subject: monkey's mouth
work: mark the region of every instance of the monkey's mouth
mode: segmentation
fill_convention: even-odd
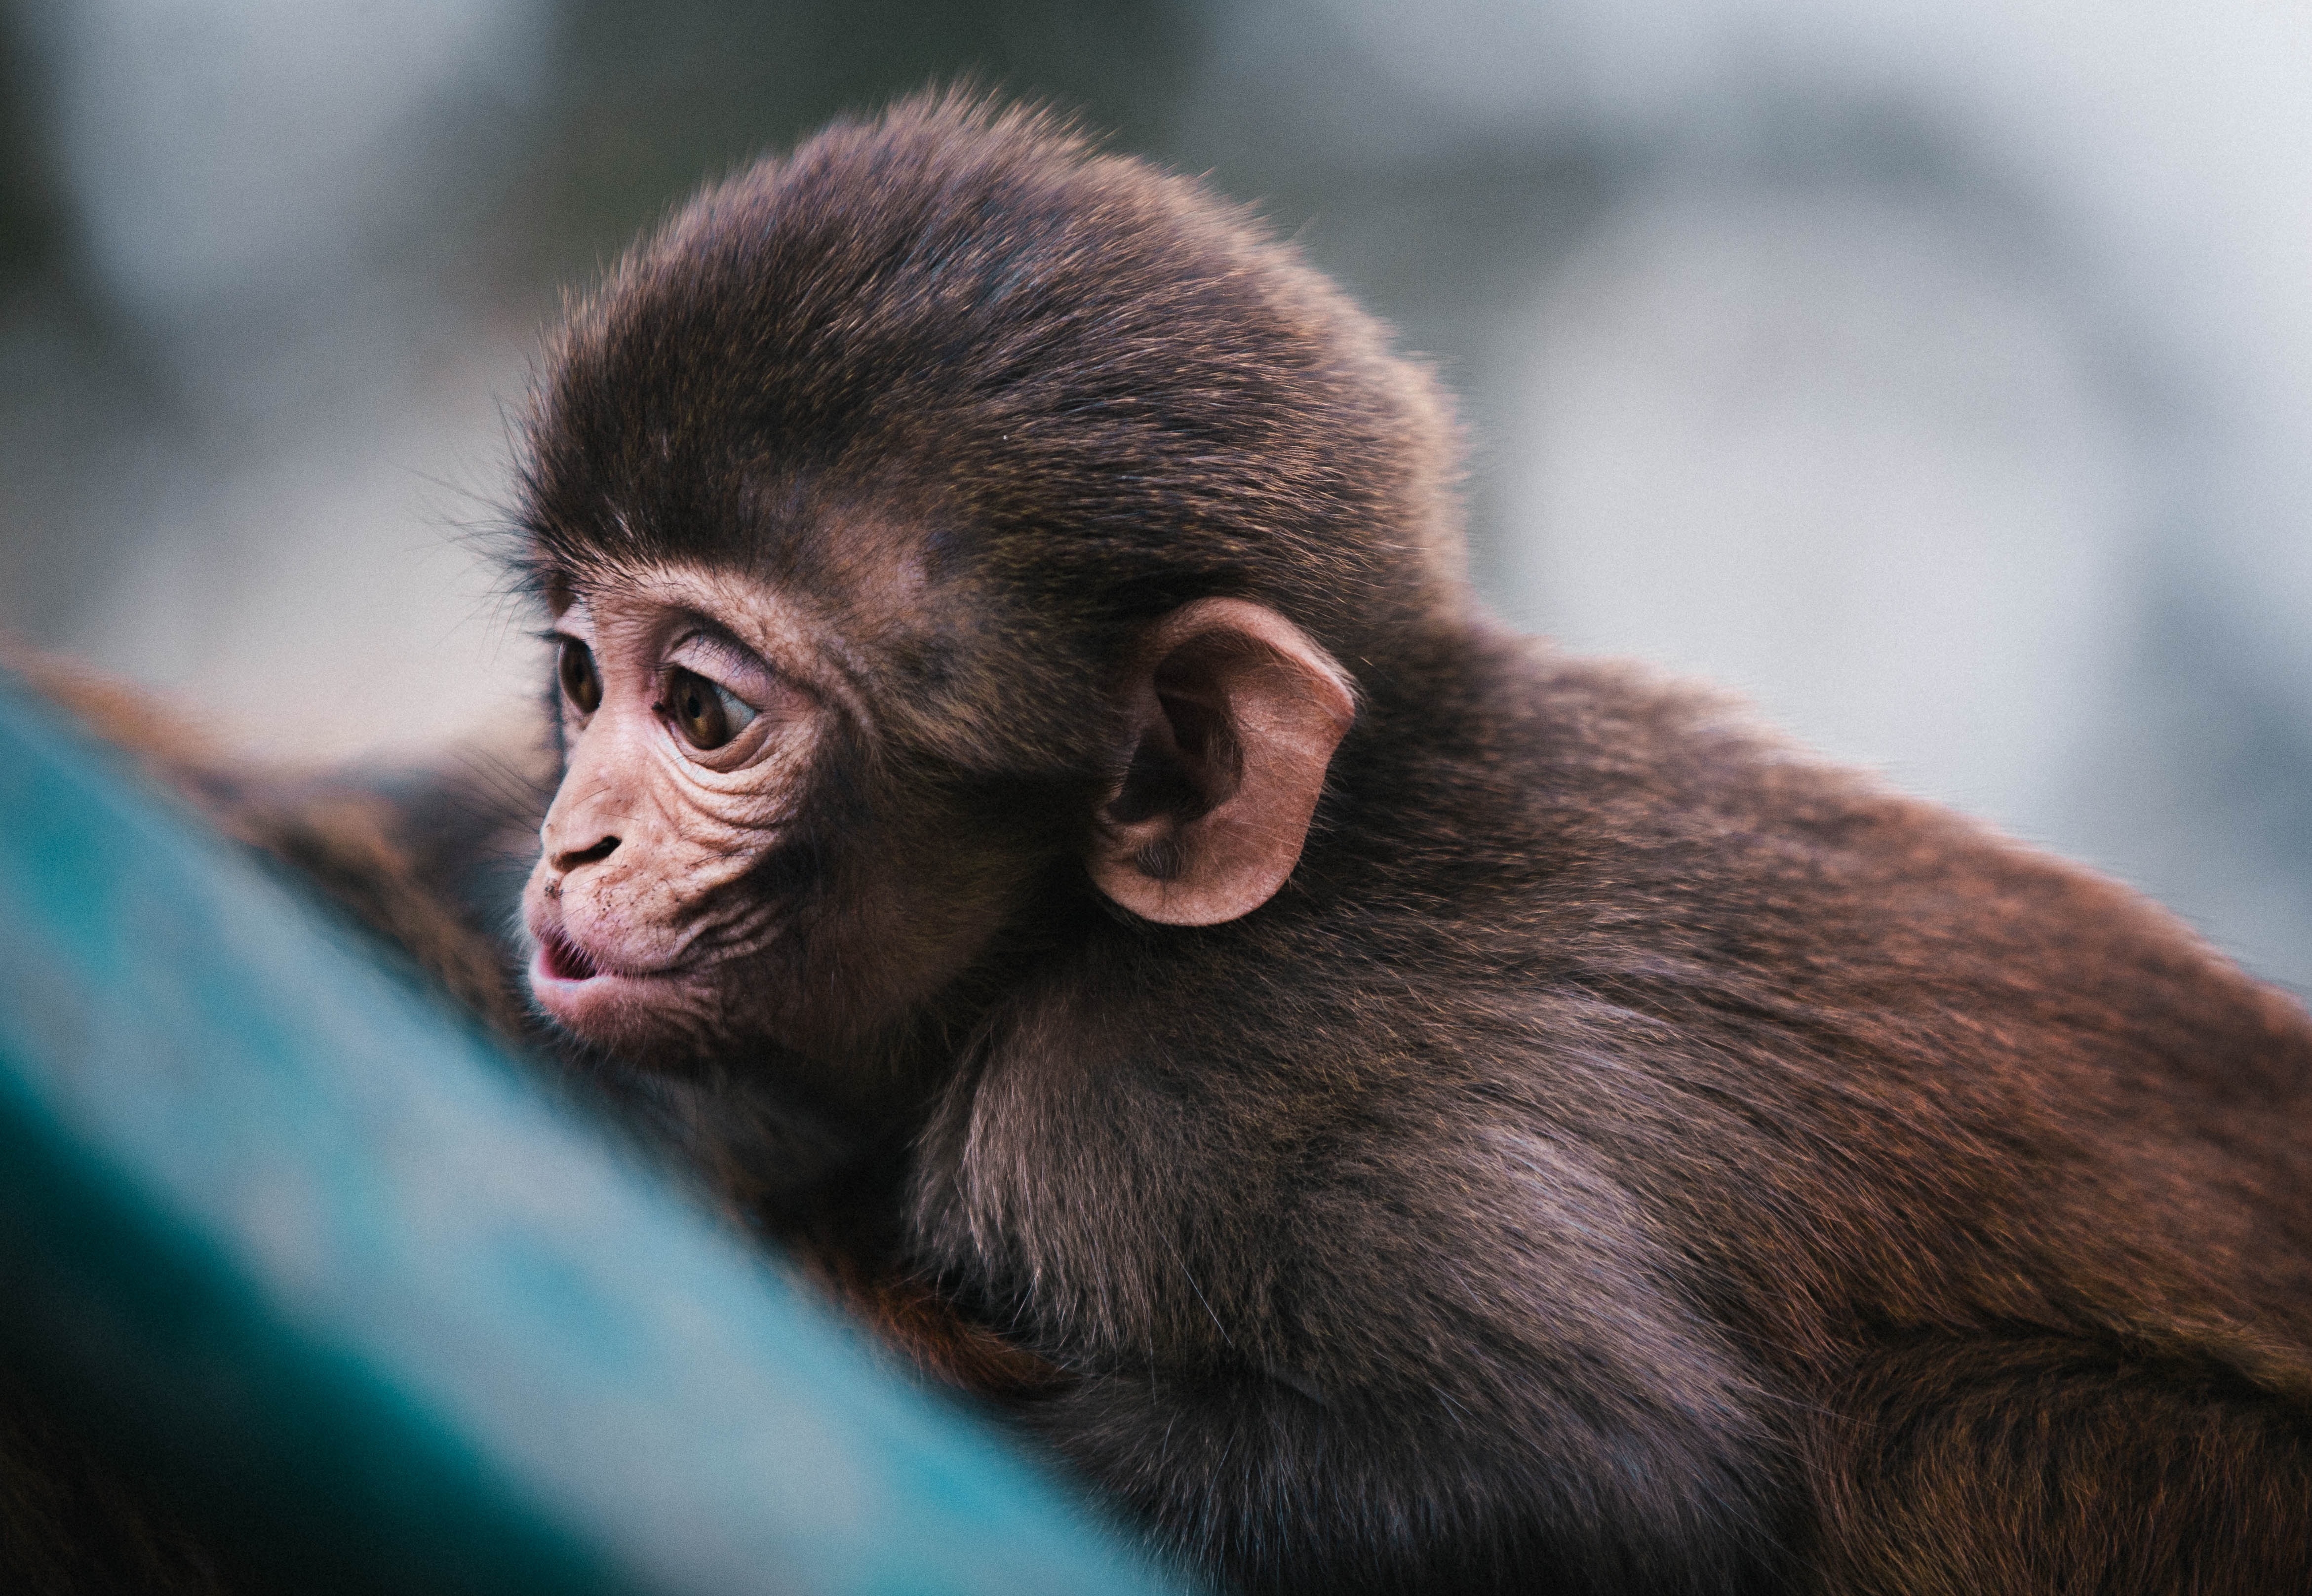
[[[539,939],[538,962],[540,971],[552,979],[574,982],[589,980],[600,973],[600,968],[589,955],[558,929],[548,929]]]
[[[645,1046],[666,1032],[670,1005],[680,1007],[689,988],[683,973],[670,966],[635,968],[619,962],[616,947],[600,951],[588,949],[556,922],[532,927],[537,944],[529,967],[529,992],[539,1011],[557,1025],[582,1038],[620,1048]]]

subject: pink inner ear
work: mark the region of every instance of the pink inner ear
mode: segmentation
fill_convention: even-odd
[[[1354,717],[1354,698],[1347,677],[1318,645],[1275,611],[1242,600],[1204,600],[1158,622],[1134,684],[1139,755],[1107,815],[1104,834],[1090,863],[1096,883],[1121,906],[1159,924],[1212,925],[1239,917],[1265,903],[1288,879],[1300,854],[1333,752]]]
[[[1168,685],[1165,671],[1159,670],[1156,680],[1158,704],[1171,729],[1174,744],[1199,800],[1199,813],[1231,797],[1242,780],[1243,753],[1230,721],[1227,697]]]

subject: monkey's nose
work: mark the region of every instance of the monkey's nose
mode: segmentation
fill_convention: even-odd
[[[583,865],[597,862],[609,855],[621,843],[617,836],[605,836],[583,849],[565,851],[552,855],[551,862],[555,868],[565,873]]]

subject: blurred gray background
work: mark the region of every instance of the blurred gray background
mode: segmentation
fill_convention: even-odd
[[[1496,610],[1580,648],[1637,653],[1732,683],[1808,742],[2111,870],[2169,902],[2264,975],[2312,988],[2312,8],[2259,1],[1949,0],[1933,8],[1857,0],[1344,0],[736,4],[715,0],[0,0],[0,626],[179,693],[223,735],[291,760],[396,756],[488,726],[532,689],[537,662],[470,532],[494,524],[507,480],[504,417],[563,284],[582,281],[690,187],[845,110],[958,74],[1080,110],[1118,140],[1254,201],[1442,366],[1473,429],[1475,569]]]

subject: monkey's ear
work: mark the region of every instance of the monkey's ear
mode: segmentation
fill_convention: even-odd
[[[1206,599],[1186,605],[1156,623],[1123,689],[1133,738],[1127,770],[1103,811],[1089,864],[1094,883],[1121,907],[1158,923],[1198,926],[1232,920],[1261,906],[1283,884],[1300,856],[1332,754],[1355,717],[1351,680],[1323,648],[1274,610],[1240,599]]]

